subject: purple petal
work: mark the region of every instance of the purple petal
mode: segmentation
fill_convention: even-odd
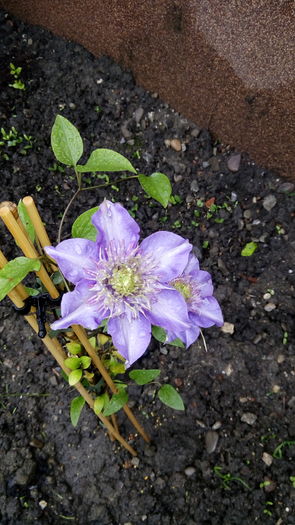
[[[120,203],[113,203],[107,200],[104,200],[92,217],[92,223],[97,228],[98,232],[97,242],[104,247],[113,241],[117,241],[121,242],[124,241],[126,246],[131,245],[135,246],[138,242],[140,229],[138,225],[125,208]]]
[[[156,301],[152,303],[151,310],[147,314],[148,318],[153,325],[159,326],[177,335],[175,336],[179,338],[181,333],[190,327],[186,303],[182,295],[177,290],[162,290],[156,297]]]
[[[213,294],[213,286],[211,278],[211,276],[208,272],[201,270],[199,270],[196,274],[195,278],[193,279],[196,281],[196,285],[201,297],[205,297],[212,296]]]
[[[197,326],[191,323],[191,327],[185,331],[181,333],[181,336],[178,336],[181,341],[183,341],[187,348],[199,337],[200,332],[200,328]],[[168,332],[167,335],[167,343],[168,343],[176,339],[178,337],[172,332]]]
[[[224,324],[223,317],[220,306],[217,301],[214,297],[210,296],[202,299],[198,305],[194,310],[189,312],[189,316],[191,320],[195,325],[206,328],[214,325],[221,326]]]
[[[89,283],[86,281],[81,281],[76,287],[74,291],[64,294],[62,299],[61,308],[61,318],[50,326],[54,330],[67,328],[74,324],[78,324],[89,329],[94,329],[98,327],[102,320],[109,316],[109,312],[99,310],[99,305],[90,303],[89,300],[93,295],[89,287]]]
[[[82,279],[87,278],[87,271],[95,271],[96,267],[95,261],[98,261],[98,247],[96,243],[85,239],[75,238],[63,241],[55,248],[50,246],[46,247],[45,250],[46,254],[56,261],[63,275],[72,283],[77,284]]]
[[[187,264],[189,255],[192,248],[191,244],[180,236],[170,232],[161,231],[153,234],[144,239],[140,246],[140,252],[145,255],[151,255],[157,266],[156,271],[158,277],[164,282],[168,282],[182,274],[183,271]]]
[[[188,263],[183,273],[185,275],[189,275],[194,278],[199,270],[199,262],[197,258],[192,254],[190,254],[189,257]]]
[[[128,367],[143,355],[149,344],[151,337],[151,323],[146,318],[141,315],[136,318],[129,318],[125,315],[120,316],[109,320],[108,325],[108,332],[112,337],[114,345],[122,355],[128,362]]]

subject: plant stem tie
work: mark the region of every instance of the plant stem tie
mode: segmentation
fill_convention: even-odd
[[[43,339],[47,334],[45,325],[46,323],[46,307],[53,309],[59,306],[61,302],[62,294],[57,298],[53,299],[48,293],[41,293],[35,296],[30,296],[24,299],[24,307],[19,308],[13,305],[14,310],[21,315],[27,315],[30,311],[32,306],[36,308],[36,315],[38,326],[38,336]]]

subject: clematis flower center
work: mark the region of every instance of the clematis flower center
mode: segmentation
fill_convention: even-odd
[[[123,296],[127,296],[132,294],[136,292],[141,283],[140,282],[141,280],[138,274],[135,273],[133,269],[125,265],[117,269],[113,270],[112,276],[109,280],[109,283],[112,287],[119,295]]]
[[[188,301],[192,296],[192,290],[190,284],[182,279],[176,279],[170,283],[176,290],[180,292],[186,301]]]

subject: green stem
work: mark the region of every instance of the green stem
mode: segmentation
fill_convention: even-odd
[[[62,217],[61,220],[58,231],[57,242],[58,245],[61,241],[61,237],[63,224],[67,213],[73,202],[81,191],[81,188],[78,188],[70,200],[67,206],[66,207]]]
[[[81,188],[80,187],[81,191],[83,191],[101,188],[114,185],[128,180],[138,178],[138,175],[132,175],[134,176],[129,176],[125,178],[117,179],[117,180],[106,183],[105,183],[98,185]]]

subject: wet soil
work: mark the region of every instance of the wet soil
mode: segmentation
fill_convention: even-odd
[[[1,56],[0,126],[8,133],[14,126],[18,139],[14,145],[6,140],[0,148],[1,200],[17,201],[28,194],[34,196],[53,243],[56,238],[58,221],[74,190],[75,183],[70,170],[58,168],[50,147],[50,133],[56,114],[62,114],[77,126],[84,140],[85,157],[96,147],[112,148],[127,156],[139,171],[148,175],[157,171],[168,174],[173,185],[174,202],[165,210],[145,196],[135,181],[115,183],[112,189],[83,192],[72,206],[64,227],[64,237],[68,236],[74,218],[83,211],[98,204],[105,195],[123,203],[141,224],[143,236],[162,229],[177,232],[191,241],[203,268],[211,272],[227,325],[223,330],[212,328],[205,331],[207,352],[201,340],[186,350],[154,343],[136,366],[161,369],[161,379],[177,387],[185,403],[185,413],[176,412],[159,403],[152,386],[131,386],[130,397],[133,409],[153,438],[149,446],[136,436],[123,415],[118,416],[121,430],[138,452],[138,457],[132,460],[128,453],[110,440],[91,412],[84,408],[78,427],[72,428],[69,417],[69,404],[75,394],[62,378],[56,365],[36,336],[5,300],[1,303],[0,406],[0,520],[2,524],[24,525],[34,523],[51,524],[146,525],[295,524],[295,489],[290,478],[295,477],[295,407],[294,302],[294,185],[257,165],[243,152],[240,159],[233,150],[175,112],[156,96],[135,85],[132,75],[107,58],[95,58],[80,46],[56,37],[42,29],[26,25],[0,12]],[[22,67],[21,76],[26,90],[11,88],[10,63]],[[17,254],[9,235],[1,225],[1,248],[9,259]],[[257,250],[248,258],[240,252],[249,241],[257,244]],[[84,184],[100,183],[99,179],[88,175]],[[213,197],[218,208],[211,213],[208,207]]]

